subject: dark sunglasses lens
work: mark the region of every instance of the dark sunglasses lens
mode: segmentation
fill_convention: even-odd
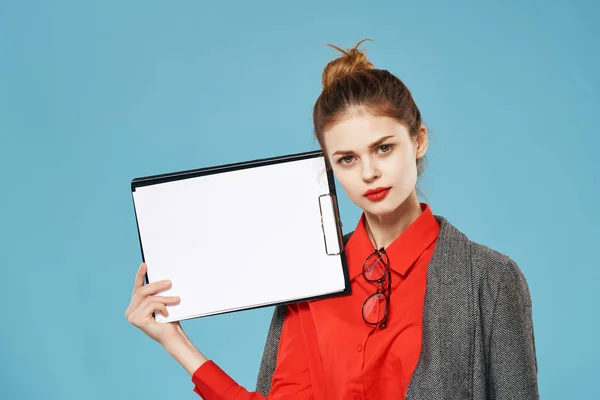
[[[368,297],[363,306],[363,317],[367,323],[375,325],[379,323],[384,319],[386,310],[386,298],[383,294],[379,293],[375,293]]]
[[[386,271],[386,266],[388,263],[387,255],[384,253],[378,253],[370,256],[366,261],[363,268],[363,273],[366,279],[370,281],[376,281],[380,279],[385,275]]]

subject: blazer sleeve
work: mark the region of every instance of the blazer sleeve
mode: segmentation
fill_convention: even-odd
[[[300,319],[297,306],[293,304],[288,306],[286,312],[281,331],[281,336],[277,351],[276,365],[272,377],[272,385],[267,396],[258,391],[250,392],[240,385],[212,361],[206,362],[193,374],[194,392],[206,400],[228,399],[245,400],[276,399],[280,400],[295,399],[312,399],[312,389]]]
[[[491,399],[501,400],[508,399],[539,399],[537,376],[537,364],[532,317],[532,305],[528,285],[520,269],[514,261],[510,260],[500,282],[494,308],[492,322],[489,359],[490,363],[489,387]]]

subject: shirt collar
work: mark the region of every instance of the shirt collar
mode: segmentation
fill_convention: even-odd
[[[424,203],[420,203],[422,212],[417,219],[388,246],[385,250],[388,256],[391,269],[403,276],[405,276],[410,268],[425,250],[436,240],[439,233],[440,227],[429,206]],[[351,280],[355,278],[362,273],[362,267],[367,257],[376,250],[370,240],[365,227],[365,216],[363,212],[355,230],[346,245],[346,255],[349,272],[349,276]]]

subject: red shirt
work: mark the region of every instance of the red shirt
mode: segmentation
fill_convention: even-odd
[[[422,316],[425,294],[427,270],[439,232],[439,225],[427,204],[421,203],[422,214],[397,238],[386,248],[392,280],[392,285],[387,327],[383,330],[367,324],[362,317],[362,306],[366,298],[377,290],[377,286],[366,281],[362,275],[363,262],[375,251],[365,228],[364,213],[345,248],[352,291],[351,295],[298,303],[289,305],[283,325],[275,370],[269,399],[382,399],[404,397],[410,380],[420,355],[422,332]],[[261,399],[265,397],[255,392],[249,392],[234,381],[212,361],[207,361],[193,375],[194,391],[207,400],[220,399]]]

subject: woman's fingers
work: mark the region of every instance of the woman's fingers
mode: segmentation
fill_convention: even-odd
[[[146,309],[149,303],[159,303],[172,305],[173,304],[177,304],[179,301],[179,297],[152,296],[148,296],[143,300],[137,308],[137,309],[142,310]]]
[[[165,304],[164,303],[156,302],[151,302],[145,307],[144,311],[144,315],[152,315],[154,312],[159,311],[164,317],[168,317],[168,312]]]
[[[165,303],[155,302],[144,302],[142,307],[133,311],[128,317],[128,321],[133,325],[139,328],[143,328],[153,317],[153,313],[158,310],[163,316],[168,317],[168,312]]]
[[[140,266],[136,275],[132,297],[136,296],[136,292],[141,294],[142,296],[146,296],[157,292],[161,290],[164,290],[170,286],[170,281],[166,280],[154,282],[144,286],[145,275],[147,270],[147,266],[144,262]]]
[[[166,304],[171,305],[179,303],[180,299],[178,296],[150,296],[149,299],[153,301],[160,302]]]
[[[168,317],[168,312],[165,304],[175,304],[180,301],[178,297],[149,296],[140,304],[139,309],[141,310],[141,314],[145,316],[151,316],[156,311],[160,311],[163,316]]]
[[[138,269],[135,280],[133,289],[132,298],[135,293],[137,289],[143,286],[144,282],[145,275],[146,273],[147,267],[145,263],[141,263],[140,267]]]
[[[152,314],[156,309],[152,308],[150,305],[162,304],[165,307],[161,307],[162,312],[161,313],[165,316],[169,315],[165,305],[170,305],[179,304],[180,298],[176,296],[149,296],[144,298],[137,307],[131,307],[128,309],[129,313],[125,313],[131,323],[136,324],[131,321],[137,318],[142,318],[143,321],[146,321],[148,316]]]
[[[144,299],[161,291],[167,290],[171,286],[171,282],[167,280],[159,281],[144,285],[144,281],[147,268],[147,264],[142,263],[139,268],[135,278],[134,289],[130,303],[125,312],[125,316],[129,319],[129,316],[140,304]]]
[[[171,283],[169,280],[161,280],[145,285],[137,290],[134,294],[134,296],[140,296],[144,297],[158,293],[159,291],[163,291],[171,287]]]
[[[171,283],[167,280],[162,280],[164,281],[159,281],[148,284],[140,288],[135,292],[131,301],[131,308],[136,308],[144,299],[161,291],[166,290],[171,287]]]

